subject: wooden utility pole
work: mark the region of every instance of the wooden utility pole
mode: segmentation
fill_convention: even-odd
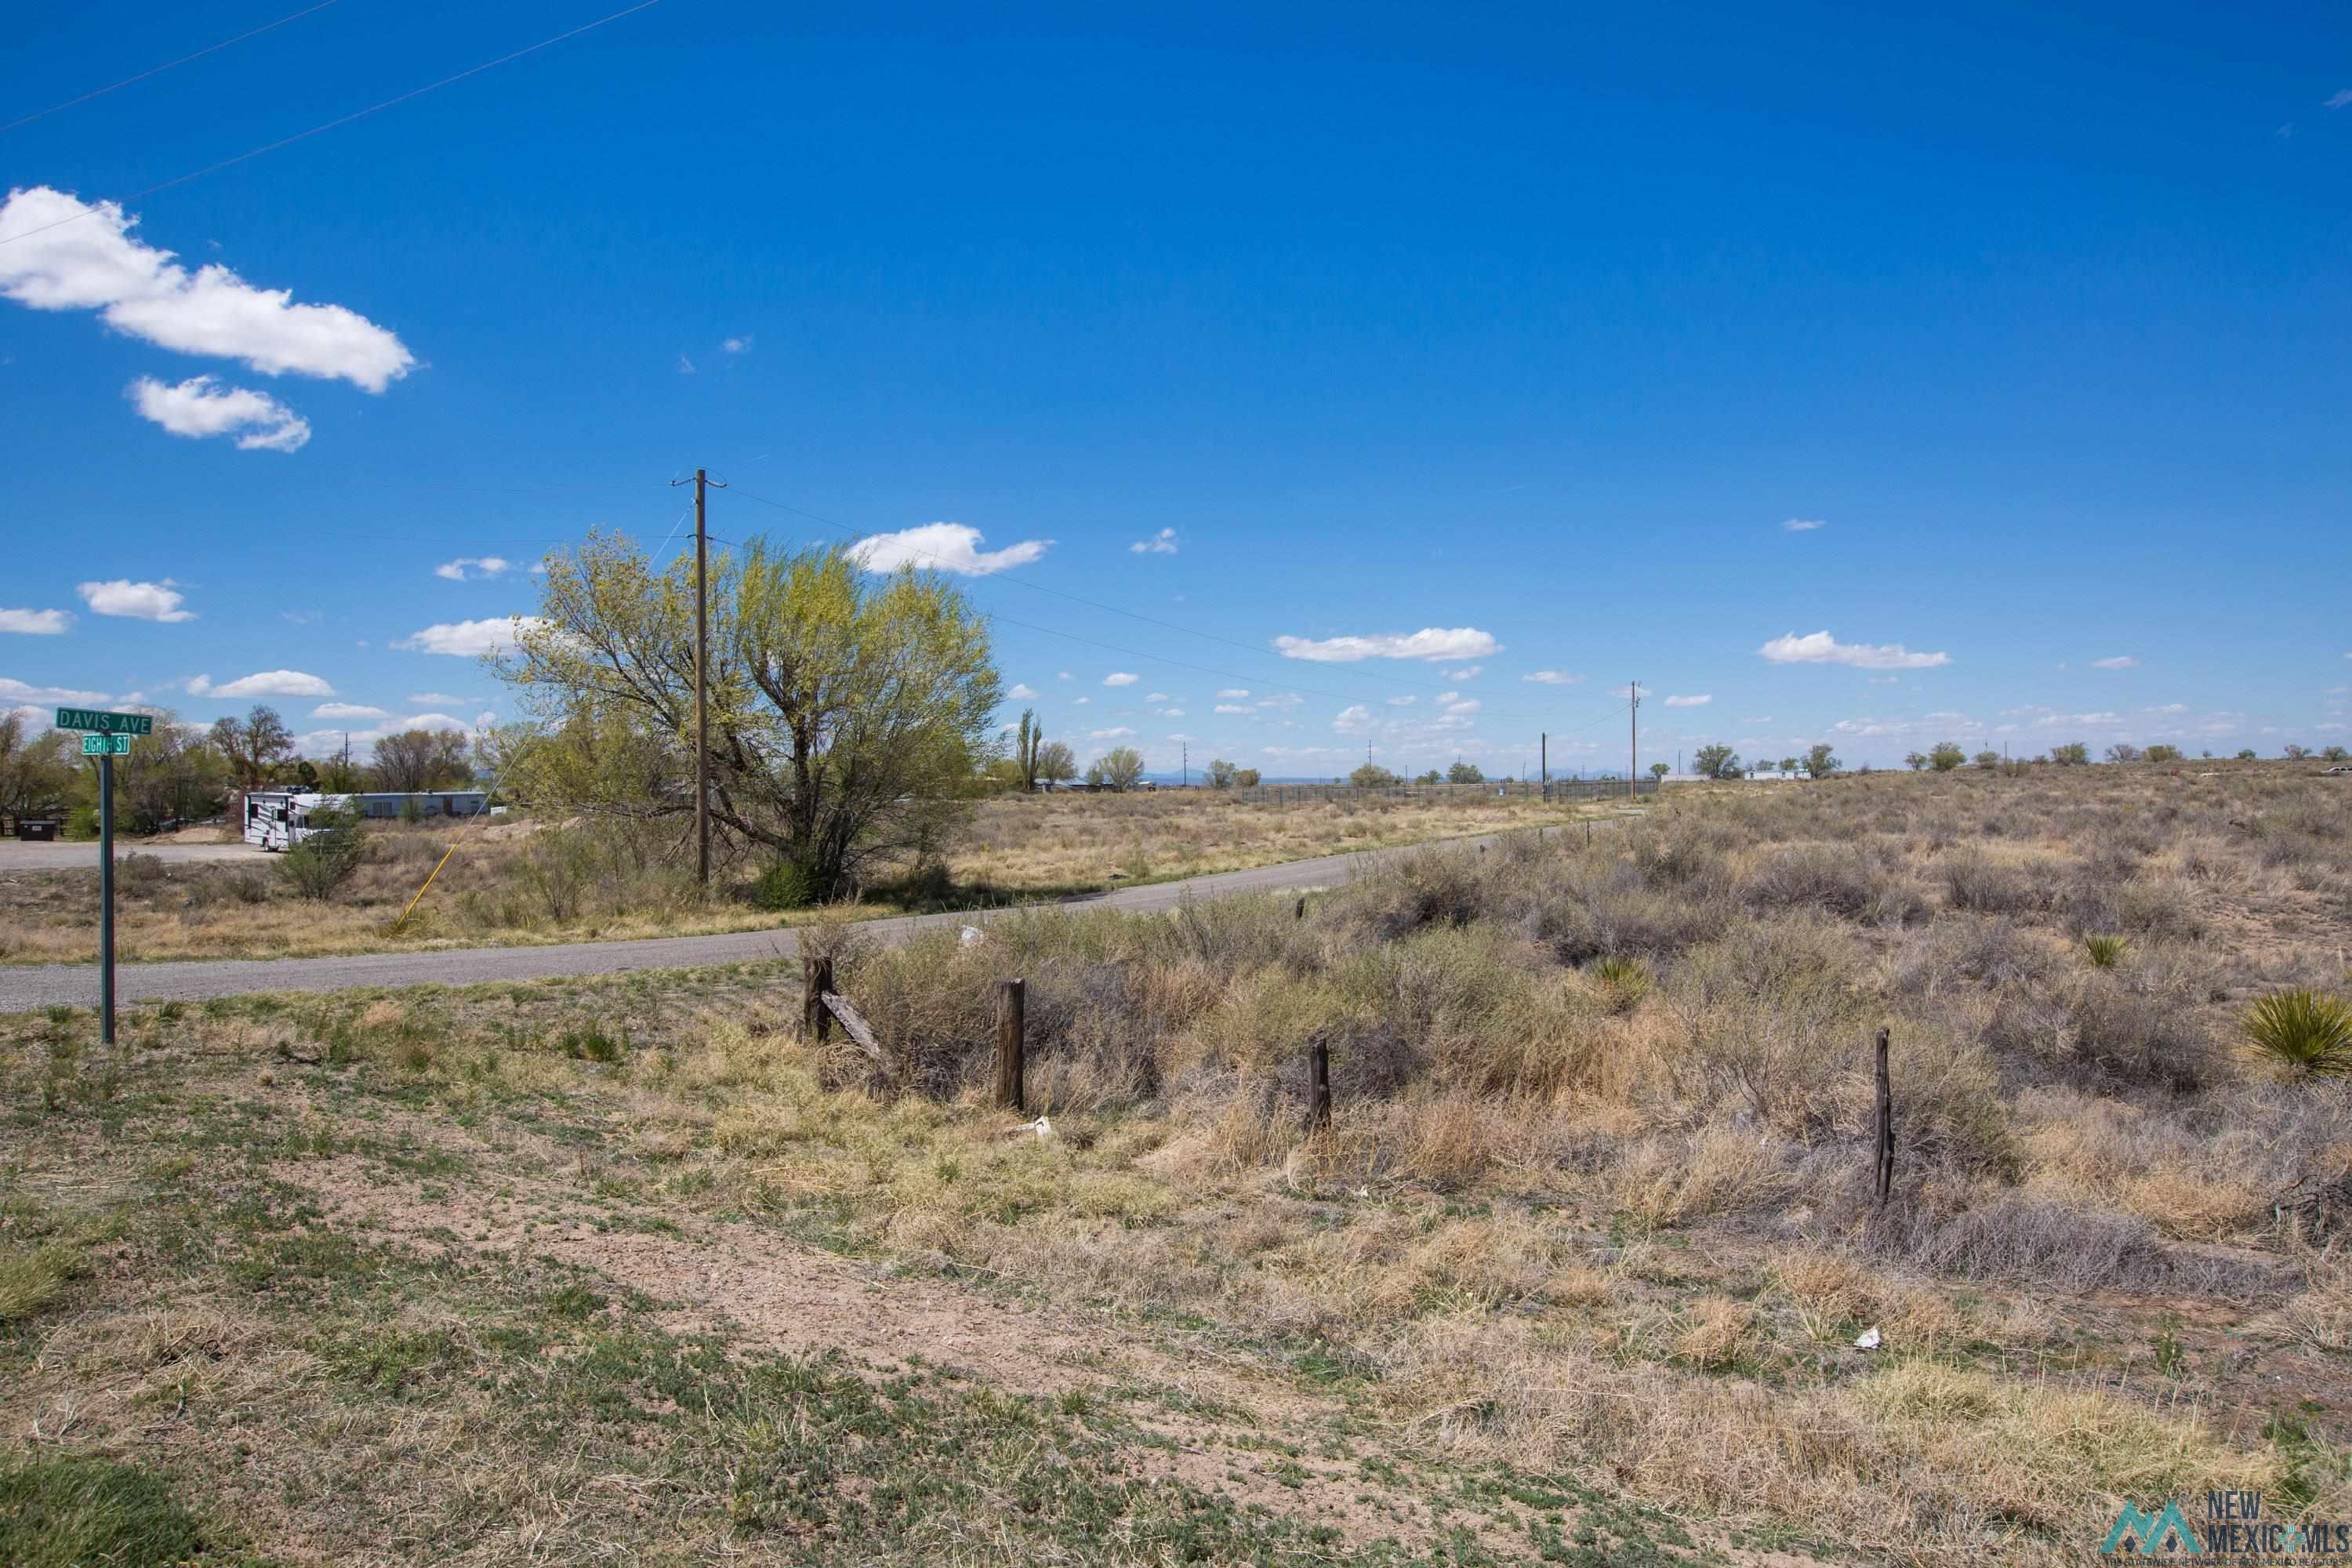
[[[1638,799],[1638,712],[1640,691],[1638,681],[1629,682],[1629,719],[1631,723],[1632,752],[1629,766],[1629,797]]]
[[[707,889],[709,876],[709,786],[707,693],[709,656],[708,626],[707,470],[698,467],[694,477],[696,535],[695,726],[695,808],[698,883]],[[673,488],[687,481],[672,480]]]

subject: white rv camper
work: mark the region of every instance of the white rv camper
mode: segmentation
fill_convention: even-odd
[[[341,797],[304,791],[251,791],[245,797],[244,838],[266,851],[284,851],[311,832],[310,818],[312,810],[323,805],[341,804]]]

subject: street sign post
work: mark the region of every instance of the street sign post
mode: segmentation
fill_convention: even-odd
[[[153,719],[149,715],[59,707],[55,713],[56,729],[83,731],[82,754],[97,757],[100,770],[100,815],[101,859],[100,1014],[102,1041],[110,1046],[115,1042],[113,795],[112,764],[114,756],[130,754],[131,737],[152,733]]]

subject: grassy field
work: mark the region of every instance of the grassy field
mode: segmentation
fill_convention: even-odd
[[[757,908],[751,889],[753,864],[722,866],[708,898],[694,885],[691,844],[675,823],[654,830],[619,824],[501,821],[459,825],[373,825],[372,858],[348,887],[325,903],[296,898],[270,865],[186,865],[132,856],[118,876],[118,952],[124,961],[292,956],[723,932],[767,928],[806,917]],[[1210,792],[1003,796],[981,804],[967,836],[933,868],[894,868],[860,890],[856,913],[869,918],[932,909],[1002,905],[1369,848],[1412,844],[1577,816],[1576,807],[1465,793],[1456,799],[1245,804]],[[95,869],[0,874],[0,963],[86,962],[97,957]],[[391,928],[452,844],[457,845],[424,902],[396,936]]]
[[[2242,1019],[2264,996],[2352,983],[2352,795],[2310,776],[2100,769],[1697,792],[1619,834],[1404,855],[1310,903],[1229,900],[1159,917],[1047,911],[883,951],[818,928],[890,1060],[800,1037],[796,974],[773,969],[137,1008],[112,1054],[78,1010],[0,1020],[0,1562],[89,1562],[110,1542],[152,1538],[194,1562],[2093,1563],[2120,1505],[2259,1488],[2267,1517],[2352,1521],[2352,1084],[2253,1050]],[[993,978],[1027,978],[1035,1131],[984,1102]],[[1900,1156],[1893,1202],[1870,1201],[1868,1039],[1890,1027]],[[1330,1045],[1339,1113],[1328,1131],[1303,1127],[1306,1044]]]

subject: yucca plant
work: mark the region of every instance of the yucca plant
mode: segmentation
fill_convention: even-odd
[[[1602,958],[1593,965],[1592,972],[1612,1010],[1619,1013],[1630,1013],[1649,992],[1652,981],[1649,972],[1638,959]]]
[[[2305,989],[2280,992],[2256,1001],[2241,1017],[2242,1030],[2256,1051],[2299,1073],[2336,1075],[2352,1074],[2352,1006],[2342,998]]]
[[[2094,965],[2103,968],[2115,967],[2129,944],[2121,935],[2092,933],[2085,936],[2084,942],[2087,954]]]

